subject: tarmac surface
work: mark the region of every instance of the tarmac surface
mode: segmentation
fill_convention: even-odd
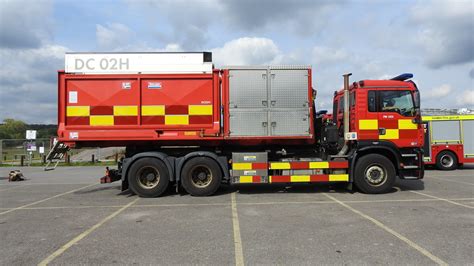
[[[214,265],[275,264],[305,265],[310,264],[387,264],[391,265],[410,264],[424,265],[441,264],[465,265],[474,263],[474,166],[466,166],[462,170],[448,171],[427,170],[424,181],[398,181],[391,194],[369,195],[348,192],[340,186],[316,185],[281,186],[261,185],[224,187],[213,197],[194,197],[169,191],[164,197],[145,199],[120,190],[120,183],[98,185],[98,179],[104,172],[104,167],[62,167],[45,173],[41,168],[20,168],[28,180],[9,183],[6,178],[11,168],[0,168],[0,265],[63,264],[210,264]]]

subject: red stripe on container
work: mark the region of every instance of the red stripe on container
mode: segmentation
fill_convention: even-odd
[[[311,175],[310,178],[310,182],[329,182],[329,175]]]
[[[142,124],[147,125],[152,125],[161,124],[159,125],[165,124],[165,117],[163,116],[142,116]]]
[[[114,119],[114,125],[136,125],[138,120],[136,119],[139,117],[135,116],[115,116]]]
[[[90,121],[89,117],[66,117],[66,124],[69,125],[89,125]]]
[[[268,164],[266,163],[252,163],[252,170],[265,169],[265,171],[268,167]]]
[[[348,161],[331,161],[333,162],[329,162],[329,168],[348,168],[349,164],[348,166]]]
[[[309,169],[309,162],[290,162],[290,169]]]
[[[213,121],[213,117],[210,115],[190,115],[189,118],[189,124],[211,124]]]
[[[168,105],[170,106],[165,106],[165,114],[168,115],[187,115],[188,113],[188,106],[186,105]]]
[[[291,181],[291,176],[285,175],[287,176],[273,176],[271,177],[272,183],[290,183]]]
[[[114,111],[113,106],[91,106],[90,109],[90,115],[114,115]]]
[[[255,183],[261,183],[261,177],[259,176],[253,176],[252,178],[252,182]]]

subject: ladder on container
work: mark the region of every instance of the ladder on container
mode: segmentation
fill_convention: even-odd
[[[70,147],[63,143],[58,141],[56,141],[52,148],[49,152],[46,158],[47,163],[44,169],[45,171],[54,170],[57,166],[59,162],[63,159],[65,155],[70,149]],[[50,167],[51,164],[54,164],[54,166]]]

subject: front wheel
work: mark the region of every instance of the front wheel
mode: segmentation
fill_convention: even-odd
[[[396,172],[394,166],[390,160],[386,157],[378,154],[369,154],[362,157],[357,161],[355,169],[355,175],[354,180],[356,187],[364,193],[371,194],[377,194],[386,193],[390,191],[394,184],[396,179]]]
[[[219,166],[213,159],[206,157],[195,157],[186,162],[182,170],[181,178],[181,182],[184,189],[190,194],[194,196],[206,196],[214,194],[217,190],[221,184],[222,174],[221,170]]]

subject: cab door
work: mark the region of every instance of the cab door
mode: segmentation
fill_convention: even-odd
[[[377,91],[376,96],[378,119],[378,123],[377,127],[380,140],[387,140],[393,142],[399,147],[405,147],[418,146],[419,144],[418,138],[419,126],[414,121],[416,114],[413,97],[410,90],[391,90],[381,90]]]

